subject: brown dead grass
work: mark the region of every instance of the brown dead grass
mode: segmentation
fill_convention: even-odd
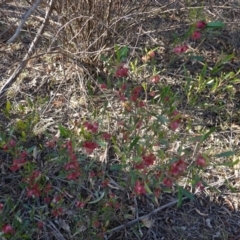
[[[219,20],[225,22],[226,26],[219,36],[214,37],[201,44],[191,42],[193,50],[207,58],[209,65],[215,63],[222,53],[236,53],[234,61],[225,65],[223,71],[232,71],[237,72],[239,68],[240,6],[234,1],[211,1],[207,2],[191,1],[130,1],[75,1],[56,1],[55,12],[35,56],[24,70],[16,83],[9,92],[7,97],[17,104],[25,101],[27,96],[37,102],[40,98],[48,103],[43,106],[39,104],[41,121],[45,123],[50,120],[71,127],[74,121],[90,116],[92,108],[100,110],[107,98],[115,112],[120,108],[112,95],[104,95],[97,90],[95,79],[99,76],[104,77],[106,73],[104,68],[99,61],[100,54],[113,54],[113,48],[115,44],[128,45],[131,50],[130,57],[141,57],[143,48],[153,49],[158,46],[156,67],[161,71],[161,77],[165,84],[169,84],[179,95],[183,94],[183,87],[185,80],[183,65],[187,66],[188,74],[194,78],[201,69],[197,62],[173,59],[171,52],[174,40],[173,33],[182,36],[189,25],[197,19],[191,16],[199,12],[198,19],[202,16],[208,20]],[[148,228],[141,223],[109,235],[106,239],[209,239],[240,240],[239,193],[239,179],[232,168],[219,167],[210,169],[203,173],[203,177],[214,189],[207,188],[203,194],[197,194],[194,201],[184,201],[180,208],[170,207],[152,217],[153,224]],[[239,110],[240,104],[239,100],[240,89],[239,83],[234,86],[236,91],[232,99],[226,94],[213,95],[211,100],[216,105],[219,101],[220,97],[226,101],[227,108],[215,113],[214,108],[196,110],[196,105],[189,106],[183,97],[179,103],[179,110],[196,123],[197,127],[207,128],[213,126],[217,126],[217,131],[206,145],[205,149],[212,147],[216,153],[231,147],[239,152],[239,137],[240,133]],[[11,74],[26,52],[33,37],[38,24],[36,19],[40,19],[42,15],[38,12],[31,18],[17,42],[11,46],[5,43],[13,33],[16,26],[16,19],[12,15],[12,11],[19,10],[18,16],[22,15],[25,6],[15,1],[1,4],[0,12],[3,16],[0,28],[0,52],[2,60],[0,64],[0,78],[3,83]],[[139,215],[145,215],[157,207],[149,198],[143,197],[132,202],[125,196],[121,194],[123,203],[135,205],[139,211]],[[160,206],[176,198],[175,194],[164,193],[159,201]],[[95,82],[93,89],[94,94],[90,98],[87,94],[86,87],[88,81]],[[11,184],[11,177],[6,177],[1,189],[8,187],[14,191]],[[2,126],[2,131],[10,125],[1,113],[0,121]],[[114,221],[111,227],[118,226],[124,222]],[[56,129],[52,126],[47,129],[55,133]],[[88,2],[92,2],[92,8],[87,8]],[[229,187],[235,188],[235,193],[229,191]],[[202,101],[210,98],[203,94]],[[5,105],[5,99],[1,99],[1,106]],[[62,18],[58,21],[57,15]],[[16,178],[14,183],[16,187]]]

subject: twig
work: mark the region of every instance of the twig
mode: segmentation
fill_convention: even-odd
[[[50,226],[52,227],[49,226],[49,229],[50,227],[53,231],[53,233],[56,238],[56,239],[61,240],[66,240],[59,230],[54,224],[52,221],[48,221],[48,225],[52,225]]]
[[[39,40],[43,33],[48,21],[49,17],[50,16],[53,9],[53,4],[54,0],[51,0],[49,4],[49,7],[46,13],[44,20],[31,44],[27,53],[23,59],[20,64],[15,70],[14,72],[0,90],[0,97],[2,97],[5,91],[15,82],[17,78],[20,74],[24,68],[27,64],[29,58],[33,55],[35,47],[39,41]]]
[[[15,33],[7,42],[9,45],[9,43],[13,43],[20,33],[21,30],[24,24],[29,17],[35,10],[41,2],[43,0],[36,0],[35,4],[33,4],[33,6],[23,15],[20,23]]]
[[[11,6],[10,10],[6,9],[4,9],[4,13],[9,17],[10,16],[15,18],[19,18],[20,20],[20,17],[17,17],[16,14],[19,13],[18,8],[14,6]],[[61,23],[57,22],[58,21],[56,16],[53,16],[51,21],[51,19],[49,19],[49,21],[50,23],[58,26],[59,27],[63,26],[62,25]],[[33,15],[32,17],[33,19],[37,19],[41,21],[45,20],[44,19],[43,17],[37,15]],[[14,21],[16,22],[11,23],[11,25],[4,31],[7,32],[18,20]],[[45,11],[41,10],[38,10],[38,11],[41,15],[45,15],[46,14]],[[3,33],[0,34],[3,35]]]
[[[133,220],[119,226],[109,230],[105,233],[109,234],[107,233],[112,233],[119,230],[123,229],[132,225],[146,218],[149,218],[157,213],[162,210],[168,207],[175,205],[178,201],[179,200],[175,200],[171,202],[164,205],[160,207],[155,209],[151,212],[146,215],[139,217]],[[181,199],[183,200],[188,199],[186,198],[188,197],[184,197],[184,198]]]

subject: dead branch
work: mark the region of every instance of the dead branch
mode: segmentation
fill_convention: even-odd
[[[175,200],[171,202],[164,205],[160,207],[155,209],[151,212],[146,215],[139,217],[133,220],[119,226],[109,230],[106,232],[107,234],[115,232],[130,226],[146,218],[147,219],[151,217],[160,211],[168,207],[170,207],[174,205],[179,201],[177,200]],[[181,199],[183,200],[188,199],[186,198],[188,197],[184,197],[184,198]]]
[[[41,2],[43,0],[36,0],[36,1],[30,9],[23,15],[20,23],[15,33],[7,42],[8,43],[13,43],[17,37],[18,37],[23,26],[26,21],[29,17],[35,10]]]
[[[27,64],[29,58],[33,55],[35,48],[35,47],[39,41],[39,40],[43,33],[48,22],[48,21],[53,9],[53,4],[54,0],[50,0],[49,6],[45,16],[44,19],[44,20],[35,37],[31,43],[31,44],[27,53],[19,65],[15,70],[14,72],[0,90],[0,97],[3,96],[3,95],[8,88],[15,82],[17,78],[20,74]]]

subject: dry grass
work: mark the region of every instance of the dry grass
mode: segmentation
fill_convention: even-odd
[[[159,1],[84,0],[64,1],[58,0],[48,26],[33,56],[5,97],[1,98],[0,106],[4,106],[8,98],[15,107],[22,105],[27,107],[27,97],[31,99],[38,114],[39,122],[34,128],[34,133],[25,145],[44,144],[47,134],[52,135],[57,134],[57,124],[62,124],[73,130],[75,122],[80,122],[84,119],[92,119],[93,113],[107,112],[99,118],[108,130],[121,136],[121,130],[115,122],[123,117],[123,109],[113,92],[102,92],[98,87],[100,82],[107,82],[110,69],[100,61],[102,55],[114,58],[114,45],[129,46],[129,62],[135,58],[141,59],[145,48],[149,50],[157,47],[155,68],[160,72],[162,83],[161,87],[168,86],[175,95],[177,108],[184,116],[184,125],[181,133],[182,139],[187,139],[194,134],[205,131],[214,126],[217,130],[201,149],[211,154],[232,150],[236,150],[236,158],[239,158],[239,148],[240,124],[239,120],[240,106],[240,80],[231,82],[231,78],[221,84],[219,90],[211,91],[207,88],[200,89],[199,85],[193,81],[193,88],[186,93],[186,79],[196,80],[201,74],[202,65],[196,61],[175,57],[172,53],[172,47],[179,42],[190,24],[204,17],[208,21],[223,21],[226,25],[222,31],[203,42],[191,42],[191,48],[196,55],[204,56],[210,68],[224,54],[236,53],[234,59],[223,65],[222,73],[232,72],[236,73],[235,79],[239,79],[239,28],[240,6],[234,1],[207,1]],[[198,193],[193,201],[186,200],[179,209],[174,205],[151,217],[152,224],[148,227],[142,222],[108,235],[106,239],[222,239],[235,240],[240,239],[239,196],[239,181],[237,168],[219,166],[210,168],[202,172],[202,177],[210,186],[202,193]],[[4,1],[0,6],[0,56],[2,60],[0,64],[0,84],[4,83],[11,75],[27,51],[45,11],[45,6],[41,6],[27,22],[16,43],[9,45],[5,43],[14,33],[19,19],[29,5],[26,1]],[[124,205],[124,210],[135,208],[140,216],[146,215],[154,209],[175,199],[177,193],[163,193],[157,204],[147,196],[131,199],[126,191],[114,191]],[[0,164],[2,171],[0,191],[4,197],[9,196],[19,200],[16,205],[26,201],[16,183],[21,183],[18,174],[9,175],[6,166],[10,159],[2,152]],[[146,82],[152,87],[148,80],[153,71],[145,65],[140,75],[132,74],[130,86]],[[96,159],[108,159],[109,163],[119,161],[117,154],[109,147],[106,152],[97,153],[91,160],[100,168],[101,164]],[[22,116],[17,112],[9,121],[0,111],[1,132],[8,128]],[[55,181],[56,189],[65,185],[54,174],[58,169],[53,170],[53,165],[49,163],[43,166]],[[111,219],[110,229],[125,223],[117,214]],[[116,182],[125,181],[125,173],[117,175],[109,170],[109,176]],[[54,223],[57,230],[51,225],[51,239],[64,239],[55,234],[60,226]],[[177,146],[171,145],[167,151],[177,155]],[[94,214],[98,207],[91,207],[88,213]],[[81,239],[91,238],[84,230]],[[217,164],[227,159],[221,158],[213,163]],[[70,239],[68,234],[61,229],[66,239]],[[47,235],[35,239],[50,239]],[[48,150],[41,150],[41,156],[45,155]],[[182,144],[178,138],[175,145]],[[84,190],[80,187],[73,192]],[[231,84],[232,92],[227,90]],[[86,163],[90,160],[83,156]],[[195,145],[185,147],[193,149]],[[93,189],[99,187],[97,182]],[[84,221],[89,222],[85,215]],[[111,82],[117,81],[114,77]],[[213,76],[205,76],[209,79]],[[65,221],[71,222],[70,218]]]

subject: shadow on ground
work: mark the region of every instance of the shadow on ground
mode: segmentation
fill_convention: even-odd
[[[184,200],[181,207],[177,208],[176,204],[161,211],[150,219],[150,226],[146,227],[147,223],[140,221],[140,225],[136,224],[123,230],[114,233],[106,239],[113,240],[113,239],[144,240],[190,240],[194,239],[199,240],[236,240],[240,239],[240,214],[239,209],[240,203],[239,196],[240,198],[240,193],[231,193],[226,191],[222,191],[221,194],[209,195],[207,192],[196,195],[194,200]],[[174,200],[172,196],[164,193],[160,202],[160,206],[168,203]],[[144,215],[142,211],[145,207],[150,211],[149,207],[144,206],[144,199],[142,200],[138,200],[139,208],[139,216]]]

